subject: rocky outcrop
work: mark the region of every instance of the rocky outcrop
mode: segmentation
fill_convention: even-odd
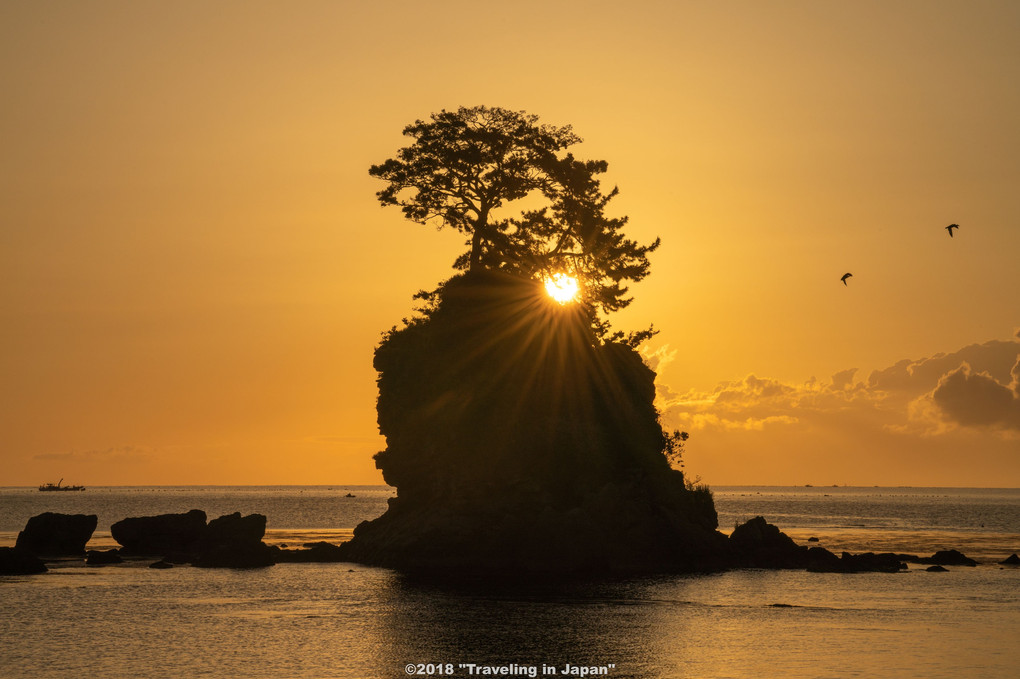
[[[856,555],[844,552],[839,556],[820,546],[806,547],[798,545],[788,536],[759,516],[735,528],[728,539],[731,551],[730,566],[772,569],[804,569],[814,572],[847,573],[872,572],[884,572],[893,573],[908,568],[901,557],[908,555],[864,553]]]
[[[272,566],[275,562],[275,550],[262,543],[267,520],[263,514],[253,514],[244,517],[238,512],[211,520],[194,548],[195,557],[192,562],[196,567],[215,568],[254,568]]]
[[[98,519],[97,515],[67,514],[48,512],[30,518],[25,527],[17,536],[16,549],[40,556],[78,556],[85,554],[85,546],[97,527]]]
[[[267,519],[263,514],[242,515],[237,512],[206,522],[206,514],[200,510],[192,510],[187,513],[128,518],[111,525],[112,536],[123,546],[122,553],[132,555],[162,556],[162,562],[170,565],[188,563],[201,567],[249,568],[269,566],[275,564],[274,550],[263,543]]]
[[[852,554],[845,551],[839,556],[820,546],[806,547],[798,545],[788,536],[759,516],[735,528],[729,537],[730,557],[729,566],[774,569],[805,569],[812,572],[839,573],[879,572],[894,573],[908,568],[904,561],[917,558],[910,555],[886,553],[872,553]]]
[[[938,551],[930,557],[918,559],[918,563],[923,563],[939,565],[976,566],[977,562],[954,549],[955,550],[944,550]]]
[[[241,546],[261,543],[265,533],[268,518],[262,514],[252,514],[244,516],[239,512],[235,512],[210,520],[196,546],[196,550],[200,552],[220,546]]]
[[[874,572],[895,573],[908,568],[902,557],[905,555],[889,553],[875,553],[869,552],[855,555],[844,551],[839,557],[830,551],[820,547],[814,547],[808,550],[806,567],[808,571],[815,572],[846,573]]]
[[[710,491],[688,487],[682,473],[671,469],[663,453],[666,441],[654,404],[655,375],[629,346],[596,341],[587,311],[580,306],[552,304],[539,283],[483,270],[455,278],[444,285],[437,308],[427,318],[390,333],[376,351],[375,363],[379,376],[378,422],[388,447],[375,458],[387,482],[399,490],[384,516],[358,526],[353,540],[340,546],[342,559],[409,570],[628,572],[718,568],[726,558],[726,537],[716,531],[717,519]]]
[[[200,510],[192,510],[186,513],[139,517],[130,517],[114,523],[111,527],[111,532],[114,539],[123,546],[123,553],[133,555],[162,556],[175,552],[189,552],[202,536],[206,528],[206,514]]]
[[[1020,557],[1015,553],[1000,562],[998,562],[1002,565],[1020,565]]]
[[[736,565],[759,568],[805,568],[808,556],[808,549],[795,543],[792,539],[762,517],[758,516],[735,528],[729,537],[729,545]]]
[[[48,570],[44,563],[38,558],[32,554],[16,548],[6,547],[0,547],[0,575],[28,575],[46,572]]]

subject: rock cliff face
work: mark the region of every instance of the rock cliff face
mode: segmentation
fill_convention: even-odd
[[[681,473],[670,468],[663,454],[664,438],[654,403],[654,374],[627,345],[597,343],[580,308],[552,302],[538,283],[484,271],[455,278],[445,285],[439,305],[429,318],[390,333],[376,351],[375,366],[379,373],[378,421],[388,447],[376,456],[377,465],[398,494],[383,517],[357,527],[354,539],[342,547],[350,560],[409,569],[453,569],[632,572],[696,567],[714,560],[725,548],[710,493],[687,490]]]

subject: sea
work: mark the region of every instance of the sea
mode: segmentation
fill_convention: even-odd
[[[617,678],[1020,677],[1020,567],[998,564],[1020,549],[1020,489],[844,487],[713,487],[722,532],[760,514],[802,544],[817,544],[836,552],[888,551],[926,555],[955,548],[981,563],[975,567],[949,567],[948,572],[930,572],[915,563],[901,573],[838,574],[746,569],[718,573],[576,580],[518,577],[495,581],[460,577],[426,579],[357,564],[284,564],[253,570],[192,568],[150,569],[148,559],[107,566],[86,566],[80,558],[51,562],[48,574],[0,577],[0,677],[315,678],[607,676]],[[92,487],[83,492],[43,493],[33,488],[0,488],[0,546],[11,546],[30,516],[46,511],[98,514],[100,524],[88,548],[115,548],[109,525],[125,517],[202,509],[211,518],[237,511],[268,516],[266,543],[294,547],[314,541],[347,541],[358,523],[381,515],[396,491],[386,486]]]

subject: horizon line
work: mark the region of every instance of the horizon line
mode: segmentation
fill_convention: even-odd
[[[890,485],[868,484],[757,484],[706,484],[710,489],[715,488],[812,488],[816,489],[853,488],[869,489],[873,488],[888,489],[969,489],[992,490],[1020,490],[1020,486],[982,486],[970,485],[958,486],[936,485],[908,485],[900,484]],[[94,484],[85,487],[98,488],[289,488],[329,488],[341,486],[347,487],[384,488],[399,490],[394,486],[383,484],[349,483],[299,484],[290,483],[286,484],[202,484],[118,484],[114,485]],[[0,489],[38,489],[38,485],[1,485]]]

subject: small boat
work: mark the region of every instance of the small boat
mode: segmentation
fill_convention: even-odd
[[[61,484],[63,480],[62,477],[56,484],[50,483],[43,484],[38,487],[38,491],[83,491],[87,488],[83,486],[76,485],[62,486]]]

